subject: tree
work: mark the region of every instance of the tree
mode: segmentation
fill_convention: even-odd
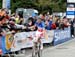
[[[0,0],[0,8],[2,8],[2,0]]]
[[[46,11],[55,12],[61,12],[59,11],[63,12],[66,11],[66,0],[11,0],[11,9],[13,13],[17,8],[33,8],[39,10],[39,12],[45,12],[43,11],[48,12]],[[0,0],[0,9],[2,5],[2,2],[1,4],[2,0]]]

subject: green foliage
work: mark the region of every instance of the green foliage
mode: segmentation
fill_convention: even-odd
[[[18,8],[34,8],[40,11],[41,12],[45,12],[49,11],[50,12],[60,12],[60,11],[64,12],[66,9],[66,0],[11,0],[11,9],[13,12]],[[2,5],[2,2],[1,4],[2,0],[0,0],[0,9]]]
[[[2,0],[0,0],[0,10],[2,7]]]

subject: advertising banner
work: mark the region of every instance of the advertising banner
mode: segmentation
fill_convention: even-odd
[[[30,35],[34,33],[26,32],[21,32],[23,33],[18,33],[14,35],[14,39],[11,49],[11,51],[17,51],[23,48],[26,48],[34,46],[33,45],[32,39],[27,37],[31,37],[32,36]]]
[[[2,37],[0,37],[0,54],[2,54]]]
[[[35,37],[36,31],[32,32],[25,32],[17,33],[14,35],[14,39],[11,49],[11,51],[16,51],[21,49],[24,48],[32,47],[33,45],[33,38]],[[53,30],[51,31],[46,31],[45,36],[45,37],[41,39],[42,43],[51,43],[53,41],[54,31]],[[31,38],[30,39],[30,37],[31,37]]]
[[[75,3],[75,0],[67,0],[67,3]]]
[[[54,30],[47,30],[45,34],[45,38],[41,39],[42,43],[52,43],[54,35]]]
[[[0,39],[0,54],[4,54],[8,52],[6,49],[6,45],[5,42],[6,44],[5,40],[5,36],[1,36]]]
[[[54,45],[56,45],[64,42],[71,39],[71,37],[70,28],[67,28],[63,30],[55,30],[54,33]]]
[[[0,39],[0,54],[4,54],[9,52],[11,48],[12,43],[13,42],[9,40],[12,40],[10,38],[12,37],[11,34],[7,34],[6,36],[1,36]]]
[[[9,9],[10,7],[11,0],[6,0],[6,8]]]
[[[12,44],[14,39],[14,34],[13,36],[10,32],[10,34],[6,34],[5,38],[6,44],[6,49],[9,50],[10,50]]]
[[[68,18],[74,18],[75,14],[75,4],[71,3],[67,3],[67,5],[66,16]]]

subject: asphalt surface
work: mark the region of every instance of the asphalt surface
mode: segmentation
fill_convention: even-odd
[[[73,39],[67,42],[54,47],[46,49],[43,53],[43,56],[41,57],[75,57],[75,39]]]
[[[75,39],[73,39],[69,41],[62,44],[56,45],[58,46],[45,46],[44,51],[43,49],[42,57],[75,57]],[[32,49],[26,49],[26,50],[25,54],[20,54],[14,57],[31,57],[32,51]]]

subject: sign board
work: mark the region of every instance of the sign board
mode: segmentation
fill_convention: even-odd
[[[67,11],[66,14],[69,15],[74,15],[75,13],[74,11]]]
[[[74,18],[75,16],[75,15],[66,15],[67,18]]]
[[[73,8],[69,7],[67,7],[67,11],[74,11],[75,10],[74,6]]]
[[[10,7],[10,0],[6,0],[6,8],[9,9]]]
[[[5,8],[9,9],[11,5],[10,6],[11,0],[2,0],[2,7]]]
[[[68,3],[75,3],[75,0],[67,0]]]
[[[74,18],[75,16],[75,6],[74,8],[75,4],[71,3],[68,3],[67,5],[66,16],[68,18]]]

